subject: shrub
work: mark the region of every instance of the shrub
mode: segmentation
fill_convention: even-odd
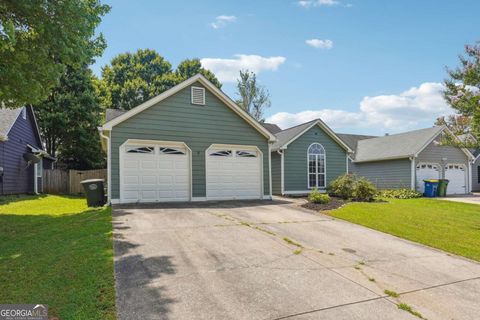
[[[312,190],[308,196],[308,200],[313,203],[325,204],[331,201],[330,197],[326,194],[320,193],[320,191],[316,188]]]
[[[377,194],[377,190],[375,187],[371,182],[364,178],[360,178],[355,182],[353,190],[352,197],[352,198],[357,201],[372,201],[376,195]]]
[[[405,199],[418,198],[423,196],[420,192],[414,190],[403,188],[402,189],[398,189],[384,190],[380,191],[378,195],[383,198],[388,198]]]
[[[356,180],[355,176],[351,174],[345,174],[338,177],[331,182],[327,190],[330,195],[338,197],[344,199],[348,199],[353,198],[353,193],[354,187]]]

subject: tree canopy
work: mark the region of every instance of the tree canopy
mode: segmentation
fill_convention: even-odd
[[[92,71],[84,64],[80,67],[66,67],[66,71],[61,77],[59,85],[52,90],[46,100],[36,105],[34,109],[42,132],[47,151],[50,155],[58,157],[59,161],[72,169],[89,169],[103,167],[104,163],[103,154],[101,150],[99,136],[97,129],[101,122],[102,109],[97,98],[92,82]]]
[[[213,73],[201,67],[200,59],[188,59],[181,62],[173,72],[171,63],[161,56],[156,51],[149,49],[141,49],[134,53],[126,53],[120,54],[113,58],[108,66],[103,67],[101,79],[95,80],[96,89],[101,99],[102,106],[106,108],[121,109],[128,110],[167,90],[181,82],[193,76],[198,73],[201,73],[215,85],[220,88],[221,84]]]
[[[263,117],[265,109],[270,107],[271,103],[269,98],[270,96],[268,90],[262,86],[257,83],[256,74],[247,70],[239,72],[239,78],[237,81],[237,95],[241,98],[236,101],[238,105],[251,115],[258,121],[264,121]]]
[[[72,0],[54,1],[40,0],[36,1],[26,0],[2,0],[0,4],[0,103],[8,107],[15,107],[30,103],[36,103],[47,97],[51,89],[55,86],[63,73],[66,65],[79,66],[91,62],[93,57],[98,55],[105,47],[105,42],[102,34],[95,36],[95,29],[101,21],[101,17],[109,11],[110,7],[106,5],[102,5],[99,0]]]
[[[447,102],[460,114],[468,119],[469,124],[464,133],[470,132],[480,140],[480,41],[474,45],[465,45],[465,55],[460,56],[460,66],[454,69],[448,69],[449,79],[445,80],[445,87],[444,96]]]

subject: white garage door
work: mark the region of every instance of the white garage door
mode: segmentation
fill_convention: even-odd
[[[424,193],[424,182],[423,180],[435,179],[439,179],[440,177],[440,167],[438,164],[430,163],[419,163],[416,167],[416,180],[417,190],[422,193]]]
[[[241,149],[233,147],[211,148],[206,151],[206,184],[207,200],[214,200],[249,199],[260,199],[262,194],[261,163],[261,156],[258,151],[251,149]]]
[[[445,167],[445,179],[449,179],[449,183],[447,189],[447,194],[466,194],[467,173],[466,166],[462,164],[447,164]]]
[[[188,151],[185,147],[153,145],[127,145],[120,150],[122,158],[120,171],[121,183],[121,202],[145,202],[168,201],[186,201],[190,200],[190,185],[189,158]]]

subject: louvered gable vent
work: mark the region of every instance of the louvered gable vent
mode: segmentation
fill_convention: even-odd
[[[191,103],[197,105],[205,105],[205,89],[201,87],[193,87],[192,85],[191,90]]]

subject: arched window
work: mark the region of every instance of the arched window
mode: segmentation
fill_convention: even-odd
[[[315,187],[322,188],[326,187],[326,181],[325,174],[326,170],[325,151],[324,147],[318,143],[314,143],[309,146],[308,151],[308,188],[313,188]]]

